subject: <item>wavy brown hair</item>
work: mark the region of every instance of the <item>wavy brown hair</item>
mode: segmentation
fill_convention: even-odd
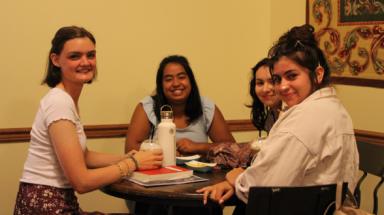
[[[249,108],[251,108],[251,117],[252,123],[259,131],[264,130],[265,130],[265,123],[267,119],[269,108],[262,103],[258,97],[255,91],[256,83],[256,73],[261,67],[265,66],[269,66],[269,60],[268,58],[264,58],[256,64],[256,66],[252,68],[251,81],[250,79],[249,88],[249,92],[252,98],[252,104],[246,105],[245,106]]]

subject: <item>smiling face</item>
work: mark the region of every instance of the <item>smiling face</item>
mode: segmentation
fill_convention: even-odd
[[[269,67],[265,66],[261,66],[256,72],[255,77],[255,92],[260,101],[266,106],[271,107],[272,107],[280,103],[281,100],[276,96],[274,92],[274,88],[272,78],[270,74]]]
[[[171,105],[178,104],[185,104],[191,92],[191,86],[189,77],[186,72],[184,68],[181,64],[177,63],[173,63],[171,62],[166,65],[164,69],[163,76],[163,91],[165,96],[167,100]]]
[[[309,71],[307,68],[301,66],[295,62],[286,57],[282,57],[273,67],[273,78],[275,82],[275,88],[276,94],[280,96],[285,103],[290,107],[291,107],[300,103],[308,97],[313,91],[312,85],[310,80]]]
[[[76,38],[69,40],[65,43],[60,55],[52,54],[51,59],[53,64],[61,69],[61,75],[62,77],[61,82],[65,84],[71,83],[74,84],[83,84],[93,79],[96,69],[96,55],[95,44],[87,37],[83,37],[81,38]]]

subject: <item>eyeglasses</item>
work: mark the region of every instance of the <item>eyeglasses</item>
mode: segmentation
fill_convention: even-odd
[[[281,52],[281,54],[286,54],[295,51],[296,49],[301,47],[305,52],[306,48],[305,45],[298,40],[289,40],[279,44],[278,44],[274,46],[269,50],[268,54],[268,58],[270,59],[274,58],[277,54],[279,52]],[[301,46],[298,46],[299,45]]]

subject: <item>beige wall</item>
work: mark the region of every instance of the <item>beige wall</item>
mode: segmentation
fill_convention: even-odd
[[[114,0],[110,1],[96,1],[85,0],[73,2],[57,1],[0,0],[0,89],[0,128],[31,127],[41,98],[46,94],[48,87],[38,85],[43,76],[51,39],[58,28],[68,25],[84,26],[96,36],[99,75],[97,82],[84,88],[80,103],[82,120],[85,125],[98,124],[114,124],[129,123],[133,111],[138,101],[151,93],[155,86],[155,76],[158,65],[163,58],[172,54],[185,55],[189,60],[198,82],[201,94],[214,100],[223,113],[226,119],[249,119],[249,110],[242,105],[248,101],[248,80],[250,69],[260,59],[265,56],[273,41],[294,25],[302,25],[305,21],[305,1],[298,0],[286,1],[273,0],[269,1],[226,1],[214,0],[208,1],[178,0],[148,1]],[[380,109],[384,104],[383,90],[359,87],[339,86],[339,96],[354,120],[355,128],[380,132],[384,132],[384,115],[379,115]],[[0,168],[2,172],[0,179],[0,214],[11,214],[28,148],[28,143],[0,144]],[[122,200],[95,191],[78,197],[80,204],[85,210],[96,210],[108,212],[125,212],[126,208]],[[122,153],[124,138],[88,140],[88,147],[92,150],[109,153]],[[239,132],[234,134],[238,142],[250,140],[255,134],[251,132]],[[384,199],[383,188],[380,194]],[[295,8],[289,12],[287,8]]]
[[[254,40],[269,41],[269,19],[269,4],[250,1],[235,2],[231,1],[179,1],[175,0],[155,1],[100,1],[96,5],[94,1],[84,0],[72,4],[64,1],[9,1],[1,0],[1,53],[0,65],[1,77],[0,88],[2,103],[0,107],[0,128],[19,127],[30,127],[41,99],[46,93],[48,88],[39,84],[43,77],[50,41],[59,27],[70,25],[84,26],[94,34],[97,40],[98,72],[99,70],[98,82],[84,88],[80,101],[81,115],[84,124],[111,124],[128,123],[136,104],[154,90],[156,71],[161,60],[168,55],[177,54],[185,55],[189,60],[193,69],[202,94],[214,100],[227,119],[240,119],[249,117],[249,110],[243,107],[247,94],[247,79],[251,68],[266,53],[269,43],[255,43]],[[255,20],[264,19],[256,25],[262,32],[255,28]]]
[[[38,0],[34,1],[21,0],[11,1],[0,0],[0,51],[0,95],[1,99],[0,112],[0,128],[30,127],[34,119],[40,100],[48,91],[48,87],[38,85],[43,76],[51,39],[60,27],[70,25],[84,26],[95,35],[97,42],[98,69],[99,73],[98,81],[84,88],[80,101],[81,115],[84,125],[99,124],[114,124],[129,123],[133,111],[138,102],[153,91],[155,87],[155,77],[158,65],[163,58],[172,54],[185,55],[189,60],[200,88],[201,94],[214,100],[227,119],[249,119],[249,110],[243,106],[247,99],[247,82],[250,69],[266,52],[269,42],[255,43],[255,41],[269,41],[269,10],[269,2],[244,1],[240,2],[214,0],[210,1],[179,1],[175,0],[153,1],[133,1],[129,0],[97,1],[84,0],[75,2]],[[28,148],[28,143],[0,144],[0,169],[7,173],[0,176],[1,189],[0,196],[0,214],[11,214]],[[95,210],[111,212],[127,211],[123,201],[96,191],[79,197],[79,202],[85,210]],[[88,140],[88,147],[93,150],[109,153],[122,153],[124,138]],[[240,141],[246,141],[252,138],[254,134],[248,132],[236,138]],[[255,20],[264,19],[258,26],[264,32],[259,32],[255,27]]]

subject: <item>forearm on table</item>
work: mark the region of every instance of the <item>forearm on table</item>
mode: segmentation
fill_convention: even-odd
[[[119,155],[105,154],[87,150],[86,151],[84,154],[84,157],[87,168],[99,168],[108,166],[118,162],[124,159],[125,157],[125,155],[123,154]]]
[[[226,179],[231,186],[235,188],[236,179],[238,178],[240,174],[241,174],[245,171],[244,169],[240,167],[241,168],[235,168],[226,174]]]
[[[197,149],[197,154],[201,154],[205,155],[209,153],[207,152],[213,147],[215,147],[219,145],[220,144],[222,143],[196,143],[199,144],[198,151]]]
[[[246,203],[248,202],[249,190],[249,186],[245,185],[244,186],[241,182],[243,175],[244,177],[244,172],[237,177],[237,178],[235,182],[235,193],[237,197],[241,200]]]
[[[81,176],[75,177],[68,177],[69,180],[72,187],[80,194],[86,193],[100,188],[108,185],[122,179],[122,176],[120,166],[124,173],[128,174],[128,170],[127,163],[130,167],[130,173],[135,169],[134,163],[129,159],[125,162],[123,161],[117,162],[119,165],[114,164],[101,168],[87,170],[87,172]]]

